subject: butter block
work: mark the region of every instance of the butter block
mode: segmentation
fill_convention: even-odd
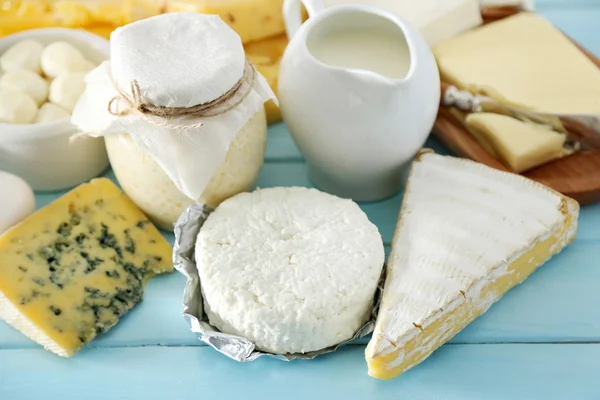
[[[324,0],[325,6],[333,6],[349,4],[361,4],[370,5],[390,11],[405,19],[419,29],[429,45],[433,45],[479,25],[482,23],[482,19],[478,0],[353,0]]]
[[[479,0],[480,4],[482,8],[491,7],[508,7],[506,6],[518,7],[523,10],[532,11],[535,9],[535,0]]]
[[[197,12],[207,14],[217,14],[233,29],[240,35],[243,43],[259,40],[284,33],[285,27],[282,12],[283,0],[166,0],[166,12]]]
[[[555,131],[543,125],[521,121],[508,116],[490,113],[475,113],[467,116],[465,122],[469,130],[482,136],[491,146],[500,160],[514,172],[520,173],[554,160],[568,154],[564,147],[566,135]]]
[[[381,379],[392,379],[418,364],[484,312],[512,288],[523,281],[539,267],[573,241],[576,235],[579,206],[577,202],[533,181],[518,175],[497,170],[469,160],[437,155],[428,150],[417,155],[411,169],[387,266],[386,282],[374,332],[365,352],[370,376]]]
[[[100,334],[110,329],[132,308],[141,301],[145,284],[155,275],[173,271],[170,245],[134,204],[109,179],[97,179],[80,186],[35,213],[0,237],[0,318],[46,349],[64,357],[71,356]]]
[[[555,113],[569,113],[600,114],[600,69],[577,48],[569,39],[542,17],[535,14],[524,12],[475,29],[440,43],[433,47],[443,81],[454,85],[461,89],[488,96],[510,105],[542,112]]]

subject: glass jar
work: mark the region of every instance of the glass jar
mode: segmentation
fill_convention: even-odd
[[[200,202],[214,208],[226,199],[238,193],[252,189],[258,177],[263,162],[266,142],[267,126],[265,111],[262,109],[252,116],[234,138],[224,160],[216,170],[200,198],[195,201],[189,198],[179,191],[173,182],[149,154],[143,151],[127,134],[106,136],[105,141],[111,165],[119,183],[124,191],[156,225],[165,230],[172,230],[175,222],[179,216],[187,207],[196,202]]]

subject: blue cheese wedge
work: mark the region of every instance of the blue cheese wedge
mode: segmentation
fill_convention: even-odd
[[[0,237],[0,318],[48,350],[64,357],[71,356],[100,334],[110,329],[133,307],[141,301],[145,284],[155,275],[173,270],[170,244],[129,199],[109,179],[98,179],[82,185],[35,213]]]
[[[356,203],[312,189],[298,188],[272,188],[237,195],[223,202],[208,218],[201,230],[196,242],[196,257],[206,312],[212,325],[223,332],[247,338],[261,351],[278,354],[297,354],[320,350],[348,340],[370,319],[374,298],[384,263],[384,248],[381,235]]]
[[[386,282],[374,333],[366,349],[366,357],[370,375],[380,379],[394,378],[419,363],[485,311],[509,290],[524,280],[540,266],[575,239],[579,206],[577,202],[538,183],[517,175],[500,171],[471,161],[424,152],[418,155],[411,170],[388,262]]]

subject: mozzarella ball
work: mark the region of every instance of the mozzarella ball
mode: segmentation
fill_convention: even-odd
[[[98,66],[94,63],[86,59],[84,64],[83,65],[81,70],[79,71],[85,72],[89,72],[97,67]]]
[[[28,70],[39,74],[41,71],[41,55],[44,48],[42,44],[34,40],[23,40],[10,47],[9,49],[0,56],[0,67],[3,71],[20,70]]]
[[[36,101],[38,105],[44,104],[48,96],[49,85],[48,82],[39,75],[31,71],[25,70],[12,70],[5,73],[0,79],[0,86],[9,87],[23,91]]]
[[[60,106],[50,102],[47,102],[42,105],[39,110],[33,123],[41,123],[50,122],[67,118],[69,118],[71,114],[66,110]]]
[[[82,71],[85,67],[87,61],[81,52],[72,45],[66,42],[58,41],[47,46],[43,51],[41,55],[41,66],[42,70],[46,76],[53,78],[72,72]]]
[[[4,87],[0,87],[0,122],[18,124],[27,124],[32,123],[36,115],[38,108],[36,102],[28,95],[22,91],[12,88]]]
[[[86,73],[84,72],[75,72],[61,75],[54,79],[50,85],[49,96],[50,101],[64,108],[70,112],[72,112],[81,95],[82,95],[86,87],[85,79]]]

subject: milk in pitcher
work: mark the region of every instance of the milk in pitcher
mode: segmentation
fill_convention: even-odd
[[[410,66],[410,52],[404,36],[391,32],[387,29],[368,30],[364,29],[355,30],[345,29],[331,32],[323,35],[316,40],[309,40],[308,49],[315,58],[325,64],[337,67],[366,70],[371,71],[392,79],[401,79],[407,76]]]

